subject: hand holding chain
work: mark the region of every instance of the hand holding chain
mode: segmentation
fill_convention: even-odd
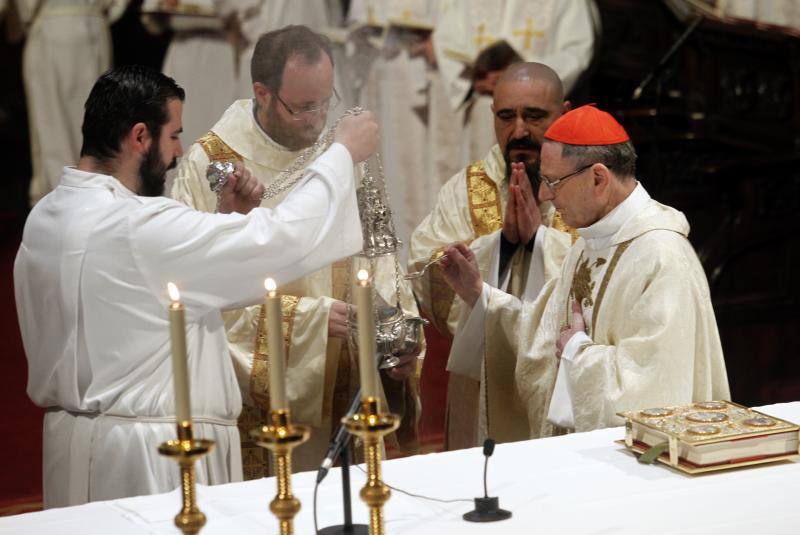
[[[297,174],[308,165],[309,160],[317,154],[327,149],[333,142],[336,128],[344,117],[359,115],[364,111],[362,107],[354,107],[346,111],[314,144],[303,151],[288,168],[282,171],[275,180],[263,191],[262,200],[270,199],[291,188],[303,177],[302,173]],[[230,161],[217,161],[209,163],[206,176],[212,190],[219,197],[230,175],[234,170],[234,163]]]

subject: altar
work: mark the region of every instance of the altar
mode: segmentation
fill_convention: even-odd
[[[781,462],[690,477],[661,465],[641,465],[617,440],[624,438],[624,428],[612,428],[586,433],[499,445],[489,462],[488,481],[490,495],[500,496],[500,506],[513,512],[512,519],[492,524],[472,524],[462,520],[462,514],[472,508],[472,498],[483,494],[483,456],[480,448],[384,461],[383,476],[385,483],[412,493],[445,500],[465,500],[446,503],[412,497],[393,490],[385,509],[386,533],[419,535],[520,533],[599,534],[641,533],[720,534],[796,534],[800,528],[800,462]],[[176,534],[172,519],[181,506],[178,490],[167,494],[130,498],[0,518],[0,534]],[[199,504],[209,519],[201,534],[278,533],[278,526],[267,505],[276,492],[273,477],[249,482],[198,488]],[[342,523],[340,471],[334,468],[318,490],[319,527]],[[295,533],[313,534],[312,503],[315,473],[307,472],[293,476],[294,493],[302,501],[302,509],[295,519]],[[352,467],[353,509],[355,521],[366,522],[368,511],[357,495],[366,478],[360,467]],[[800,423],[800,402],[765,406],[758,410],[780,418]]]

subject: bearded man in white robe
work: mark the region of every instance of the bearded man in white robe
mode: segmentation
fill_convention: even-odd
[[[176,463],[158,454],[158,445],[177,436],[166,284],[173,281],[179,288],[186,311],[187,365],[195,436],[215,441],[215,449],[197,464],[197,480],[206,485],[242,480],[239,436],[235,421],[241,410],[241,397],[227,347],[221,309],[263,301],[263,278],[265,271],[282,284],[360,249],[362,239],[354,186],[353,161],[366,159],[377,147],[377,127],[369,113],[342,122],[331,147],[310,166],[301,184],[275,209],[258,208],[264,187],[239,164],[221,192],[218,214],[205,214],[162,196],[166,171],[182,153],[180,139],[183,90],[170,78],[144,67],[128,66],[106,72],[97,82],[88,97],[83,123],[84,140],[78,167],[64,167],[61,184],[37,204],[28,217],[14,268],[15,294],[21,332],[28,363],[28,394],[37,405],[45,408],[43,458],[45,508],[169,491],[181,485]]]
[[[207,134],[190,147],[179,165],[171,194],[174,198],[201,211],[214,212],[218,200],[205,177],[208,164],[215,161],[242,161],[267,188],[276,183],[283,170],[295,167],[292,177],[302,172],[309,159],[301,160],[303,153],[317,141],[325,123],[327,112],[337,98],[333,84],[333,63],[328,39],[303,26],[290,26],[261,36],[253,54],[252,64],[254,100],[236,100]],[[287,395],[294,420],[312,426],[312,438],[293,452],[293,469],[299,471],[317,468],[325,454],[331,434],[346,411],[358,385],[357,356],[351,353],[348,341],[347,299],[361,260],[353,258],[333,263],[307,276],[299,277],[281,288],[284,335],[287,341]],[[228,311],[224,315],[230,348],[245,403],[240,423],[242,435],[245,479],[261,478],[269,473],[268,453],[251,439],[248,431],[266,422],[269,405],[268,378],[268,347],[256,341],[265,339],[266,326],[260,306]],[[410,450],[416,447],[417,396],[416,391],[416,355],[403,355],[401,365],[382,374],[391,409],[404,415],[404,422],[396,436]],[[369,266],[380,295],[393,306],[396,302],[393,258],[387,256],[378,258]],[[400,304],[408,315],[418,315],[410,289],[400,294]],[[278,206],[288,193],[284,192],[263,201],[263,206]]]
[[[683,214],[652,199],[635,177],[636,154],[625,130],[607,113],[588,105],[564,115],[548,129],[542,149],[540,199],[552,201],[568,225],[576,227],[580,236],[563,263],[560,274],[546,285],[535,302],[523,302],[482,282],[473,254],[463,244],[447,248],[445,276],[485,328],[487,346],[503,338],[517,349],[516,386],[527,409],[530,437],[535,438],[570,430],[584,431],[623,424],[618,411],[730,398],[727,375],[705,273],[687,237],[690,228]]]
[[[494,97],[494,129],[497,142],[484,159],[474,163],[452,177],[440,191],[434,209],[412,234],[410,264],[416,271],[438,256],[445,246],[456,241],[469,243],[476,253],[482,275],[491,284],[521,298],[533,299],[547,280],[556,276],[571,241],[568,230],[550,203],[538,204],[531,179],[538,177],[539,153],[545,130],[571,105],[564,98],[563,87],[557,74],[545,64],[519,63],[508,68],[498,82]],[[451,449],[476,446],[488,435],[501,442],[524,439],[527,433],[519,433],[519,422],[525,415],[522,405],[513,397],[514,350],[496,345],[485,349],[481,340],[473,340],[474,328],[466,322],[463,303],[445,282],[438,266],[434,265],[415,284],[415,291],[423,309],[442,333],[455,335],[448,363],[449,377],[446,446]],[[494,357],[483,369],[484,350],[489,349]],[[524,283],[531,271],[529,285]]]

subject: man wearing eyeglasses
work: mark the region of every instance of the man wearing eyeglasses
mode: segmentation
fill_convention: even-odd
[[[251,62],[254,99],[235,101],[208,133],[190,147],[179,165],[172,191],[173,198],[198,209],[211,212],[217,210],[217,199],[205,177],[210,161],[241,161],[266,188],[275,183],[282,171],[291,167],[298,176],[317,155],[312,155],[299,164],[294,164],[304,151],[315,144],[323,131],[330,110],[337,106],[339,98],[334,86],[333,59],[329,40],[304,26],[288,26],[262,35],[255,46]],[[293,454],[293,467],[297,472],[316,468],[324,456],[332,431],[346,412],[358,384],[355,358],[349,351],[346,300],[350,283],[347,276],[355,274],[350,259],[345,259],[281,287],[284,333],[287,342],[287,393],[294,420],[314,427],[310,441]],[[245,480],[269,475],[267,453],[252,441],[248,431],[263,424],[269,407],[268,377],[269,361],[266,345],[257,341],[265,339],[265,322],[259,306],[226,312],[224,316],[230,347],[243,395],[244,406],[239,423],[243,449],[242,455]],[[416,355],[404,355],[398,367],[383,372],[386,396],[392,400],[391,408],[405,416],[401,430],[390,438],[405,437],[401,445],[412,449],[416,444]],[[391,304],[395,303],[394,268],[391,257],[376,259],[374,279],[379,292]],[[401,305],[409,316],[419,315],[412,294],[401,290]],[[276,206],[290,193],[290,189],[262,202],[262,206]]]
[[[549,202],[540,206],[535,194],[543,132],[571,105],[564,98],[563,85],[554,70],[543,64],[530,62],[511,65],[498,81],[494,94],[493,107],[496,143],[484,159],[469,166],[452,177],[440,190],[434,210],[417,228],[411,238],[410,263],[416,270],[437,256],[451,242],[468,242],[476,253],[482,274],[489,284],[502,289],[519,298],[534,299],[545,281],[556,274],[571,242],[565,227]],[[524,407],[514,396],[514,352],[495,344],[491,348],[491,359],[486,359],[482,328],[473,328],[467,321],[469,310],[445,283],[438,266],[432,266],[425,277],[416,282],[415,291],[423,308],[441,332],[455,335],[448,362],[447,448],[454,449],[477,446],[487,435],[503,443],[527,438]]]
[[[585,105],[565,114],[548,128],[542,148],[539,198],[554,203],[567,224],[577,227],[580,238],[570,250],[557,277],[548,282],[535,302],[523,302],[483,283],[473,254],[463,243],[446,248],[445,277],[472,309],[471,316],[498,339],[503,338],[517,351],[516,388],[527,412],[531,438],[569,431],[584,431],[623,424],[617,412],[730,398],[726,371],[705,273],[687,237],[690,228],[683,213],[654,201],[636,178],[636,153],[624,128],[607,113]]]

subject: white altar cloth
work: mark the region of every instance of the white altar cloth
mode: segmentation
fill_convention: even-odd
[[[386,533],[423,535],[516,533],[605,534],[677,533],[682,534],[800,534],[800,462],[783,462],[691,477],[658,465],[640,465],[616,440],[623,438],[623,428],[611,428],[587,433],[498,445],[489,465],[489,495],[500,496],[500,506],[513,512],[512,519],[492,524],[472,524],[462,521],[461,515],[472,507],[472,502],[436,503],[394,492],[385,509]],[[180,508],[180,495],[175,491],[161,495],[137,497],[0,518],[0,534],[84,534],[113,535],[178,533],[171,520]],[[382,464],[385,482],[417,494],[449,499],[482,496],[483,459],[480,448],[393,460]],[[278,533],[277,524],[267,507],[275,492],[275,480],[271,478],[198,489],[199,503],[209,520],[201,534]],[[342,522],[340,470],[333,469],[318,491],[320,527]],[[312,501],[314,474],[308,471],[293,477],[293,488],[303,507],[295,521],[296,534],[313,534]],[[356,466],[352,470],[354,520],[366,523],[366,508],[357,495],[366,478]],[[762,407],[762,412],[800,423],[800,402]]]

